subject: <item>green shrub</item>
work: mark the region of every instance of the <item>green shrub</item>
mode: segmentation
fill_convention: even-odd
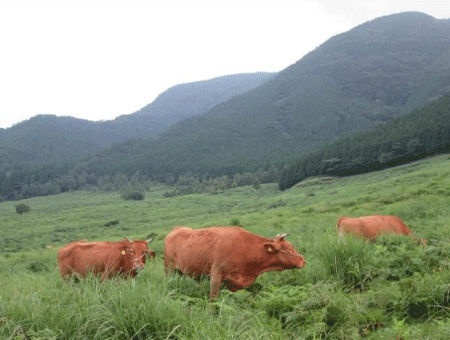
[[[431,318],[442,317],[448,317],[450,310],[450,295],[449,274],[447,271],[446,275],[438,274],[424,276],[420,274],[416,274],[409,278],[401,280],[399,283],[401,294],[404,316],[413,319],[418,319],[427,320]]]
[[[137,191],[134,191],[130,192],[126,192],[121,194],[121,198],[125,199],[126,200],[133,200],[137,201],[139,200],[143,200],[145,199],[145,195],[142,193]]]
[[[18,204],[20,205],[16,205],[15,208],[17,213],[20,214],[26,213],[30,211],[31,209],[28,205],[22,204]]]
[[[425,250],[417,244],[410,238],[401,235],[383,235],[378,238],[376,243],[371,246],[373,246],[374,256],[377,260],[376,267],[374,270],[374,276],[379,276],[384,279],[391,281],[397,281],[401,279],[410,277],[415,273],[424,273],[428,271],[433,271],[432,267],[428,266],[425,260]]]
[[[48,272],[50,269],[48,261],[42,260],[38,260],[30,263],[27,267],[30,271],[35,273],[44,272]]]
[[[237,226],[242,227],[242,224],[241,224],[239,219],[237,218],[232,218],[231,221],[231,226]]]
[[[308,339],[325,338],[350,339],[356,338],[368,326],[371,330],[380,324],[380,320],[384,320],[380,311],[373,314],[363,305],[355,304],[352,297],[342,291],[338,285],[334,283],[321,282],[314,285],[308,284],[301,286],[284,286],[267,291],[262,291],[255,299],[254,303],[257,308],[265,310],[267,314],[280,320],[284,326],[291,334],[295,334],[294,338]]]

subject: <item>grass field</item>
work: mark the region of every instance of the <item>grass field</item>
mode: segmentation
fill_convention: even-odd
[[[32,207],[30,212],[20,215],[15,212],[16,201],[0,203],[0,339],[343,339],[450,339],[450,155],[444,155],[380,172],[344,178],[308,181],[281,193],[275,184],[231,189],[217,195],[204,194],[164,198],[165,187],[156,185],[147,192],[145,201],[124,201],[117,192],[81,191],[20,201]],[[174,226],[183,225],[195,228],[237,224],[254,233],[271,238],[280,233],[290,233],[289,240],[305,257],[307,264],[303,269],[262,274],[251,289],[231,293],[223,289],[220,296],[213,304],[209,303],[209,282],[205,281],[199,284],[187,277],[164,277],[163,239]],[[93,240],[119,240],[124,236],[131,238],[157,237],[150,247],[158,254],[134,280],[112,280],[101,283],[95,276],[78,283],[63,283],[59,277],[56,258],[57,248],[68,242],[82,238]],[[340,216],[358,216],[370,214],[394,214],[404,220],[418,236],[428,239],[428,246],[425,250],[403,236],[381,237],[374,245],[350,238],[344,242],[338,241],[333,227]]]

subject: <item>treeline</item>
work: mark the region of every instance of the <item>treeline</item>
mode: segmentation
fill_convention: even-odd
[[[300,181],[308,177],[322,175],[345,176],[369,172],[403,164],[425,157],[450,151],[450,93],[443,98],[405,116],[398,117],[373,129],[350,136],[342,138],[335,142],[327,145],[318,151],[310,154],[284,167],[279,182],[279,188],[283,190],[288,189]]]
[[[247,172],[234,174],[233,176],[218,176],[206,174],[198,175],[189,172],[181,175],[169,174],[149,176],[138,171],[131,175],[120,172],[103,175],[99,175],[92,171],[87,163],[79,163],[75,165],[61,165],[17,165],[9,171],[0,173],[0,201],[11,200],[17,200],[39,196],[46,196],[79,189],[128,192],[137,191],[141,192],[147,190],[157,182],[167,185],[168,189],[163,196],[168,197],[197,193],[204,193],[215,194],[227,189],[241,186],[250,185],[257,188],[264,183],[277,183],[280,178],[281,172],[274,164],[264,171],[263,167],[254,173]]]
[[[113,175],[118,172],[131,176],[137,171],[146,176],[154,178],[161,182],[165,182],[165,178],[172,175],[175,179],[185,174],[190,173],[200,176],[206,175],[212,177],[227,176],[231,178],[236,174],[242,174],[247,172],[256,173],[262,169],[266,172],[272,165],[280,169],[292,158],[293,151],[281,143],[276,144],[268,142],[263,136],[253,136],[254,143],[239,142],[234,132],[216,131],[209,138],[205,139],[193,132],[191,138],[184,139],[174,134],[170,136],[162,136],[158,139],[141,141],[130,141],[124,144],[116,145],[93,157],[88,160],[89,169],[98,176]],[[260,149],[258,156],[256,149]]]
[[[247,172],[242,174],[238,173],[231,177],[225,175],[216,177],[211,177],[207,175],[196,176],[191,173],[186,174],[178,177],[178,179],[175,184],[174,179],[170,177],[166,180],[168,185],[173,185],[172,189],[165,192],[163,196],[168,197],[198,193],[216,194],[228,189],[243,186],[252,185],[255,189],[259,189],[260,185],[266,183],[275,183],[279,181],[280,177],[280,172],[277,167],[272,165],[269,169],[265,171],[261,169],[256,173],[251,173]]]
[[[9,170],[0,172],[0,202],[6,200],[15,200],[39,196],[47,196],[78,189],[91,185],[96,185],[98,181],[94,174],[88,173],[83,165],[79,165],[68,163],[63,164],[17,164]]]

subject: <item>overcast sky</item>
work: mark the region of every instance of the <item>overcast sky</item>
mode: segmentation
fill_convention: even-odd
[[[208,79],[225,75],[263,71],[276,72],[289,66],[331,37],[377,17],[405,11],[421,11],[439,19],[450,18],[450,1],[391,0],[387,1],[308,0],[288,1],[279,0],[269,1],[80,1],[0,1],[0,127],[8,127],[38,114],[66,115],[93,120],[109,120],[123,114],[130,114],[150,103],[161,93],[174,85]]]

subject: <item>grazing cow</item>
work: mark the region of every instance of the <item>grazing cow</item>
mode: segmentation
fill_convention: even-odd
[[[409,235],[419,242],[425,247],[426,245],[426,240],[415,237],[412,232],[400,218],[390,215],[374,215],[372,216],[366,216],[354,218],[350,217],[342,217],[338,220],[336,228],[338,235],[342,237],[345,234],[352,234],[355,236],[366,240],[375,241],[380,234],[398,234]]]
[[[228,289],[233,292],[252,285],[258,276],[262,273],[270,271],[301,268],[306,264],[304,259],[285,238],[287,234],[279,235],[274,239],[269,239],[253,234],[238,227],[214,227],[196,230],[186,227],[176,227],[165,237],[165,267],[166,273],[177,271],[193,277],[198,280],[203,275],[210,277],[210,300],[217,298],[222,281]]]
[[[102,280],[108,277],[112,277],[119,274],[129,277],[135,277],[139,269],[143,268],[146,261],[146,254],[152,259],[156,253],[148,249],[148,245],[153,239],[132,241],[126,238],[125,240],[114,242],[87,242],[87,240],[81,240],[70,243],[59,250],[57,254],[61,277],[64,278],[77,274],[85,278],[89,272],[100,275]]]

